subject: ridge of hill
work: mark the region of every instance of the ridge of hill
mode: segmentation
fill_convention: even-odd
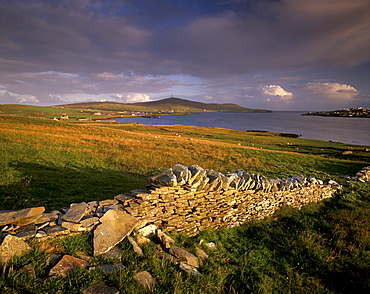
[[[88,102],[59,105],[59,107],[68,108],[81,108],[85,109],[88,108],[98,110],[122,110],[128,107],[130,110],[145,111],[164,111],[185,112],[198,112],[202,111],[225,112],[270,112],[269,110],[255,109],[248,108],[235,104],[228,103],[222,104],[197,102],[179,98],[173,97],[155,101],[131,103],[122,103],[109,101],[103,102]]]

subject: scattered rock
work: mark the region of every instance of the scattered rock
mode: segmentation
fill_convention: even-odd
[[[180,262],[180,266],[179,264],[180,269],[181,269],[189,273],[189,274],[196,275],[201,275],[201,273],[194,267],[193,267],[186,263]]]
[[[5,263],[9,261],[10,259],[16,255],[20,256],[30,250],[31,250],[31,247],[21,239],[15,236],[10,235],[6,235],[4,239],[0,246],[0,261],[4,262]]]
[[[43,212],[45,211],[45,207],[36,207],[34,208],[30,208],[24,209],[17,211],[0,211],[0,226],[3,226],[9,224],[26,225],[34,222],[39,218],[41,217]]]
[[[138,282],[145,287],[150,288],[148,289],[152,289],[155,287],[156,283],[156,281],[148,271],[144,271],[137,273],[135,277]]]
[[[201,260],[205,260],[209,258],[208,254],[205,251],[198,247],[195,248],[197,254]]]
[[[170,237],[164,233],[160,230],[157,230],[157,236],[165,248],[166,249],[168,249],[172,246],[170,245],[176,242]]]
[[[132,237],[128,236],[127,235],[128,240],[131,244],[133,248],[133,249],[138,255],[143,256],[144,256],[142,249],[141,249],[137,243]]]
[[[156,226],[152,224],[150,225],[148,225],[138,230],[139,235],[144,236],[142,237],[154,238],[156,235],[157,226]]]
[[[103,271],[103,272],[107,273],[111,273],[117,270],[122,269],[125,267],[121,264],[105,264],[103,265],[98,265],[96,268]]]
[[[118,245],[116,245],[107,252],[101,255],[106,258],[111,258],[120,259],[122,255],[122,251],[121,248],[118,247]]]
[[[36,278],[36,274],[35,269],[33,265],[33,264],[29,263],[31,264],[28,264],[19,269],[20,274],[21,273],[25,273],[29,275],[30,277],[35,278]]]
[[[65,215],[60,218],[65,221],[78,223],[82,218],[88,212],[88,208],[89,206],[84,202],[80,203],[75,203],[71,204],[69,209]]]
[[[173,246],[169,249],[169,253],[176,257],[177,258],[184,261],[189,265],[195,267],[199,267],[199,265],[198,258],[194,255],[186,250],[177,246]]]
[[[64,255],[60,261],[50,270],[49,275],[50,276],[64,276],[66,275],[75,269],[80,268],[87,268],[89,263],[84,260],[68,255]]]
[[[130,215],[123,211],[119,210],[109,210],[100,220],[101,224],[95,229],[94,234],[94,256],[96,256],[107,252],[118,243],[124,239],[133,229],[138,221],[136,218]]]
[[[109,287],[103,282],[99,282],[90,287],[85,289],[83,292],[85,294],[119,294],[119,291],[114,287]]]

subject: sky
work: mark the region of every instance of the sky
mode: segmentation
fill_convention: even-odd
[[[278,110],[320,111],[351,107],[370,107],[370,0],[197,0],[47,0],[0,0],[0,104],[21,104],[46,106],[89,101],[142,102],[174,97],[208,103],[234,103],[245,107]]]

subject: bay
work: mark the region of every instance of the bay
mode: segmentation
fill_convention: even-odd
[[[332,117],[311,116],[301,115],[306,112],[288,111],[276,111],[271,113],[190,113],[183,115],[164,115],[159,119],[138,117],[120,118],[116,118],[115,121],[120,122],[134,122],[149,125],[176,125],[199,126],[224,128],[244,131],[251,130],[260,130],[281,133],[291,133],[303,135],[300,138],[339,142],[347,144],[361,145],[370,146],[370,120],[366,118]]]

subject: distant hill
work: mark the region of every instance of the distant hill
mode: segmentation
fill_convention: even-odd
[[[161,111],[186,112],[205,112],[203,111],[212,112],[272,112],[268,110],[246,108],[236,104],[227,103],[227,104],[205,103],[172,97],[156,101],[132,103],[104,102],[93,102],[77,103],[62,105],[58,105],[61,107],[71,109],[89,109],[109,111],[120,111],[124,110],[131,111],[140,111],[157,112]]]

